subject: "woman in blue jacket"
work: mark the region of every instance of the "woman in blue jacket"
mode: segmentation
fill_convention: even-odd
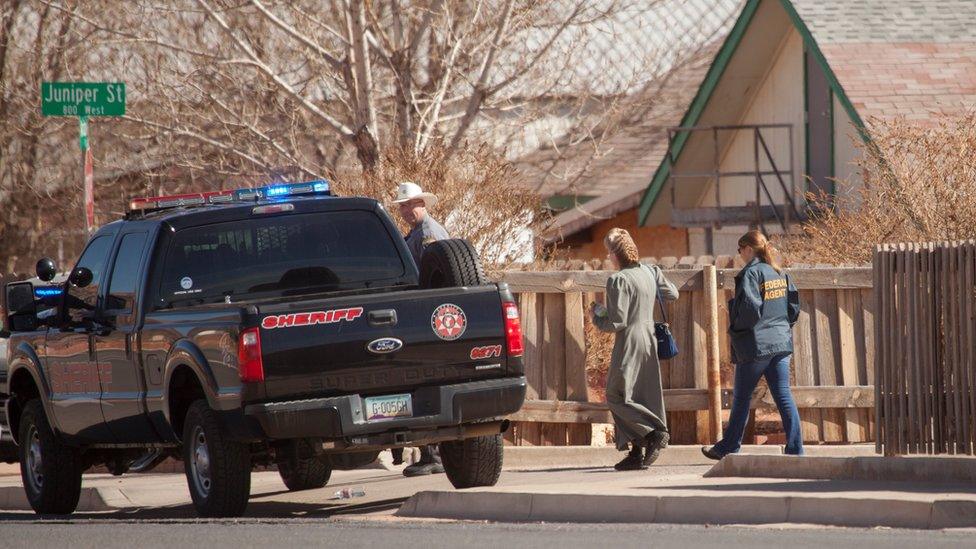
[[[738,242],[738,251],[747,264],[735,277],[735,297],[729,304],[730,324],[729,331],[735,365],[734,396],[729,422],[720,441],[710,448],[703,447],[702,451],[708,458],[717,460],[729,453],[738,453],[748,418],[752,394],[761,377],[765,377],[780,414],[787,440],[785,453],[802,456],[803,450],[799,414],[790,390],[790,362],[793,351],[792,328],[799,316],[799,293],[773,257],[774,250],[762,232],[753,230],[747,233]]]

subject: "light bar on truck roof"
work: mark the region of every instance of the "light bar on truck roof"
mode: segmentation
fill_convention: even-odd
[[[329,182],[322,180],[308,182],[270,185],[262,187],[199,193],[162,196],[132,199],[129,204],[129,211],[150,211],[184,206],[238,202],[243,202],[272,199],[314,194],[331,195]]]

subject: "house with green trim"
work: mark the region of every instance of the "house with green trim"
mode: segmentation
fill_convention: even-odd
[[[600,225],[627,227],[634,218],[643,256],[734,254],[736,239],[751,226],[759,226],[771,233],[794,230],[806,211],[805,194],[847,192],[863,182],[858,163],[865,143],[871,139],[868,120],[899,117],[922,124],[931,123],[940,113],[957,113],[976,109],[976,2],[968,0],[746,0],[731,31],[715,55],[679,124],[668,132],[667,151],[641,190],[626,189],[597,198],[562,216],[575,216],[576,222],[559,235],[566,242],[579,241],[578,232]],[[660,234],[666,230],[672,235],[657,249],[653,239],[640,238],[642,234]],[[684,248],[676,251],[674,231],[683,232]],[[636,204],[632,210],[613,206]]]

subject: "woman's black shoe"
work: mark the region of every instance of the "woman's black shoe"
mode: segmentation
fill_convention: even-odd
[[[720,455],[714,450],[714,446],[712,447],[706,447],[701,447],[701,451],[705,457],[709,458],[709,459],[717,461],[721,460],[724,456]]]
[[[646,468],[653,464],[659,457],[662,449],[667,448],[670,438],[668,431],[656,430],[650,433],[645,437],[646,443],[646,448],[642,463]]]
[[[636,444],[625,458],[613,467],[618,471],[627,471],[648,469],[643,463],[642,448]]]

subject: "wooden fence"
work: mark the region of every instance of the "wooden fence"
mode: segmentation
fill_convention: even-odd
[[[802,313],[795,329],[795,352],[793,364],[793,391],[799,407],[805,441],[816,443],[862,442],[871,440],[874,402],[874,324],[871,268],[831,269],[793,269],[789,271],[801,292]],[[525,362],[529,388],[526,406],[512,418],[517,422],[507,438],[511,444],[538,445],[590,444],[591,423],[612,423],[606,403],[588,401],[586,369],[587,343],[584,334],[584,316],[589,302],[604,290],[609,271],[508,271],[501,277],[519,297],[526,348]],[[731,404],[732,368],[729,354],[727,300],[733,296],[735,269],[720,269],[715,272],[717,291],[706,291],[706,272],[713,267],[691,267],[665,270],[665,275],[679,287],[681,297],[668,305],[668,316],[681,353],[674,360],[662,362],[662,379],[669,424],[675,444],[707,443],[715,439],[715,429],[710,427],[710,400],[708,386],[708,364],[715,359],[708,337],[709,313],[718,311],[717,361],[721,375],[721,404],[726,410]],[[776,410],[763,384],[754,396],[754,408]],[[721,411],[712,409],[712,418]]]
[[[878,369],[876,393],[879,435],[876,443],[878,450],[886,455],[909,454],[973,454],[976,449],[976,311],[976,241],[943,243],[883,245],[874,254],[875,280],[875,299],[879,306],[876,321]]]

